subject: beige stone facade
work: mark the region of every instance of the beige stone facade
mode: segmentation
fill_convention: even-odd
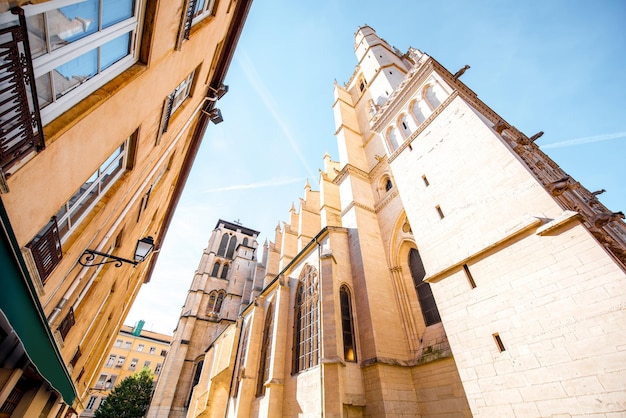
[[[210,416],[455,417],[622,416],[626,411],[626,354],[624,339],[626,280],[626,227],[619,212],[613,213],[590,192],[565,173],[524,134],[502,119],[458,79],[464,71],[452,74],[431,57],[414,48],[402,54],[378,36],[372,28],[363,25],[355,34],[356,71],[345,86],[335,85],[335,115],[339,162],[326,155],[316,191],[307,183],[298,208],[292,207],[289,220],[277,228],[274,242],[266,243],[252,283],[264,282],[259,293],[248,288],[236,305],[241,314],[218,334],[184,328],[189,341],[203,339],[195,362],[198,366],[174,378],[196,385],[182,387],[189,404],[175,411],[151,409],[150,417]],[[191,321],[183,314],[177,332]],[[209,247],[219,238],[213,233]]]
[[[9,315],[3,323],[0,380],[0,407],[1,413],[34,416],[76,416],[84,409],[125,318],[142,284],[149,281],[159,251],[138,262],[132,255],[139,240],[150,237],[157,251],[162,243],[208,122],[221,123],[218,99],[228,91],[223,82],[250,6],[251,1],[197,1],[121,0],[116,2],[51,0],[39,1],[0,14],[3,62],[15,58],[15,66],[2,66],[0,184],[3,228],[13,249],[9,256],[18,268],[10,283],[29,285],[26,294],[32,309],[30,319],[42,329],[38,335],[49,350],[46,360],[55,364],[54,371],[46,371],[48,364],[37,364],[38,343],[28,344],[29,336],[24,336],[23,359],[8,349],[10,334],[18,331],[21,323]],[[13,68],[19,68],[12,77],[6,73]]]
[[[98,379],[91,391],[84,410],[79,417],[92,417],[102,401],[108,396],[113,389],[126,378],[146,368],[153,374],[155,385],[161,373],[162,368],[170,346],[171,336],[142,329],[145,321],[140,321],[133,327],[124,324],[118,335],[104,365],[100,370]]]

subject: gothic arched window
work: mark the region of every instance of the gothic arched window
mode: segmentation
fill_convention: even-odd
[[[242,243],[244,246],[248,246],[248,238],[246,237],[245,236]]]
[[[273,334],[273,306],[271,303],[267,309],[267,313],[265,319],[260,357],[260,361],[257,378],[256,397],[265,395],[265,382],[269,379],[270,365],[271,349]]]
[[[355,362],[357,361],[354,327],[352,312],[352,308],[350,292],[346,285],[340,287],[340,298],[341,318],[344,353],[344,361]]]
[[[412,276],[417,293],[422,313],[426,326],[432,325],[441,322],[441,320],[431,288],[429,283],[422,281],[426,274],[419,252],[415,249],[411,249],[409,253],[409,264],[411,275]]]
[[[441,102],[434,89],[433,85],[430,84],[425,87],[424,92],[424,97],[427,101],[433,110],[437,108],[441,103]]]
[[[223,290],[218,291],[214,290],[209,293],[209,299],[207,307],[207,314],[216,314],[220,313],[224,298],[225,298],[226,294],[227,293]]]
[[[305,265],[300,277],[296,292],[295,309],[293,368],[293,373],[308,369],[318,364],[319,360],[319,309],[318,286],[318,276],[317,271],[312,265]]]
[[[406,138],[410,137],[413,131],[412,121],[409,121],[409,120],[406,115],[403,114],[398,120],[398,126],[403,134],[404,138]]]
[[[214,277],[218,277],[219,267],[220,269],[220,264],[219,262],[215,262],[213,266],[213,271],[212,269],[211,276]]]
[[[217,253],[218,256],[224,256],[226,252],[226,250],[228,243],[229,239],[229,235],[228,234],[224,234],[221,239],[219,247]]]
[[[226,253],[226,257],[229,258],[233,258],[234,251],[237,243],[237,238],[234,236],[232,236],[229,243],[227,252]]]
[[[387,132],[387,137],[389,144],[391,153],[396,150],[399,146],[399,134],[397,128],[391,126]]]
[[[220,277],[222,279],[226,279],[229,270],[229,266],[228,264],[224,264]]]
[[[421,108],[421,103],[417,101],[415,101],[411,107],[411,112],[417,122],[418,125],[424,122],[426,118],[425,114],[424,113]]]

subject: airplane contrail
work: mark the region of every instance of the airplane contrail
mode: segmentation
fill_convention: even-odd
[[[622,138],[626,138],[626,132],[619,132],[617,133],[607,134],[592,136],[585,137],[573,139],[542,145],[540,145],[540,149],[559,148],[568,147],[572,146],[579,145],[596,142],[618,139]]]
[[[271,179],[255,182],[244,184],[239,184],[226,186],[205,190],[204,193],[211,193],[231,191],[240,190],[244,190],[264,188],[273,187],[291,184],[303,181],[306,179],[299,177],[297,178],[279,178]]]
[[[302,164],[306,169],[311,178],[316,178],[315,174],[311,169],[299,146],[295,138],[291,132],[288,125],[283,118],[271,94],[257,74],[252,63],[244,50],[238,51],[237,60],[243,71],[253,87],[280,127],[293,150]]]

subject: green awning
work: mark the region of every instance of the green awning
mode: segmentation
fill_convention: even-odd
[[[0,291],[0,308],[21,341],[28,356],[44,379],[50,383],[62,396],[64,401],[71,406],[76,396],[76,391],[67,368],[63,360],[47,321],[43,309],[36,296],[36,292],[24,262],[4,207],[0,199],[0,279],[2,291]]]

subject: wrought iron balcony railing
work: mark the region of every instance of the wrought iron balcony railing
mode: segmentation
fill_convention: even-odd
[[[16,8],[11,11],[19,17],[19,24],[0,29],[0,168],[7,177],[11,174],[9,170],[31,152],[41,151],[45,146],[37,96],[25,18],[21,9]]]

